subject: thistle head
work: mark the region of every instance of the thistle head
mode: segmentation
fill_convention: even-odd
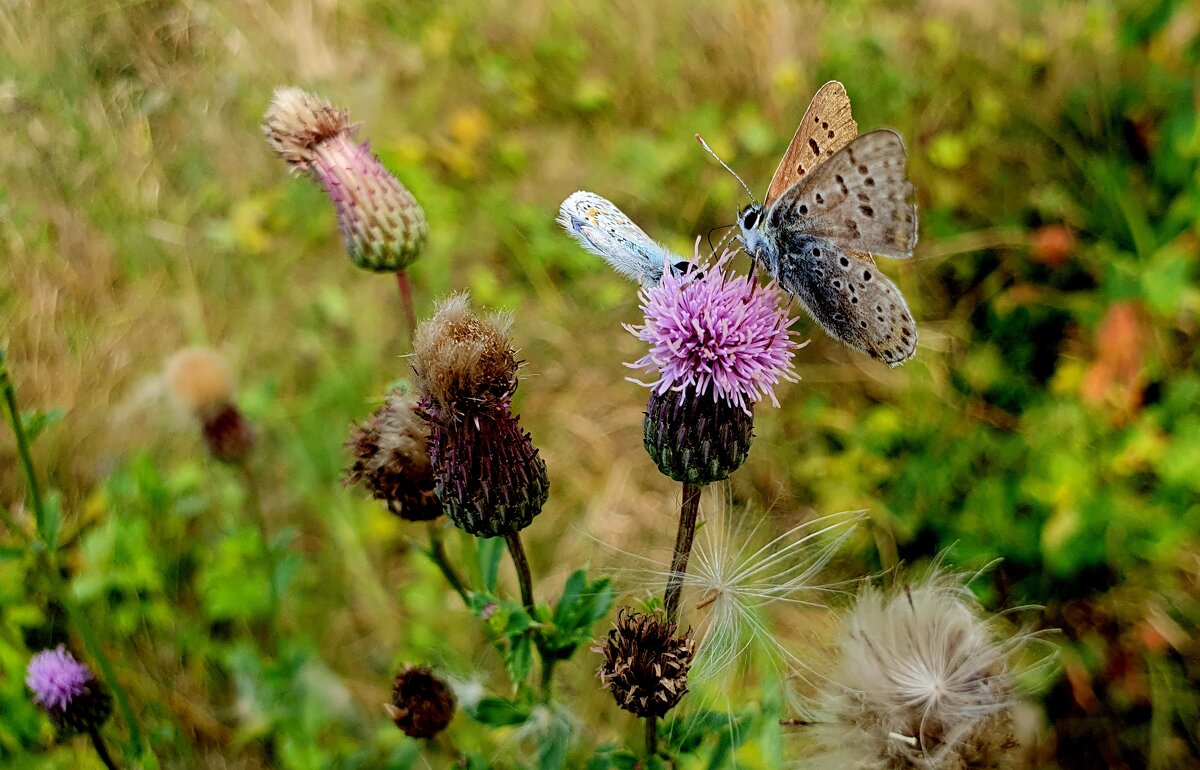
[[[611,692],[618,706],[639,716],[663,716],[676,705],[687,691],[688,672],[695,652],[695,644],[689,632],[677,637],[677,626],[662,619],[622,608],[606,638],[595,643],[592,649],[605,657],[597,673],[603,687]]]
[[[234,400],[234,382],[225,359],[218,352],[205,348],[186,348],[173,355],[165,366],[165,380],[173,399],[199,421],[205,444],[214,458],[232,464],[244,463],[252,450],[256,440],[254,428],[238,408]]]
[[[396,725],[407,735],[414,738],[431,738],[445,729],[454,716],[456,705],[456,699],[451,687],[428,667],[409,664],[394,677],[391,703],[385,704],[385,710]]]
[[[482,318],[471,312],[467,295],[455,295],[441,303],[435,316],[418,328],[414,341],[414,370],[421,395],[420,413],[429,425],[429,453],[437,494],[452,521],[467,532],[482,537],[498,537],[523,529],[540,512],[548,496],[549,484],[545,462],[511,410],[511,397],[517,387],[517,359],[508,337],[509,319],[501,317]]]
[[[26,683],[33,693],[33,700],[51,719],[62,736],[97,729],[107,720],[112,710],[111,697],[101,682],[96,679],[88,667],[78,661],[61,645],[54,649],[42,651],[33,656],[28,665]]]
[[[278,88],[265,115],[262,128],[269,146],[295,171],[305,172],[325,189],[336,209],[340,229],[349,255],[356,266],[375,272],[399,272],[419,257],[428,235],[428,226],[423,210],[409,191],[372,153],[368,145],[355,143],[347,112],[316,96],[295,88]]]
[[[839,662],[823,688],[813,731],[821,751],[820,767],[935,768],[1001,768],[1014,766],[1017,743],[1013,733],[1012,710],[1016,703],[1015,654],[1029,638],[1005,634],[982,610],[960,577],[935,573],[923,581],[888,592],[870,586],[862,591],[854,607],[841,618],[838,644]]]
[[[345,473],[345,484],[361,484],[376,499],[383,501],[394,514],[409,521],[427,521],[441,515],[442,508],[434,489],[434,479],[427,448],[429,425],[418,415],[418,398],[394,390],[385,402],[366,422],[354,426],[346,444],[355,459]]]

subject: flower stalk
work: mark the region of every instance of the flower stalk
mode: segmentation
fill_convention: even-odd
[[[698,517],[700,497],[703,487],[694,484],[684,483],[680,515],[670,573],[664,595],[664,607],[668,622],[677,623],[684,579],[694,539]]]

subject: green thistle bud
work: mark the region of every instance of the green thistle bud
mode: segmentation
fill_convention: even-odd
[[[725,479],[742,465],[748,456],[753,436],[753,413],[724,400],[707,395],[696,397],[689,388],[684,391],[651,392],[644,422],[644,443],[649,454],[663,474],[676,481],[698,485],[702,485]]]

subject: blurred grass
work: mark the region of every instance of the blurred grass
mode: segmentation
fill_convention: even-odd
[[[1200,377],[1197,373],[1197,249],[1200,236],[1200,12],[1190,3],[774,2],[413,2],[51,2],[0,5],[0,245],[0,334],[26,407],[66,410],[35,446],[42,474],[63,496],[78,593],[105,629],[167,767],[407,766],[416,751],[378,716],[394,664],[416,658],[504,687],[472,621],[405,541],[415,535],[339,484],[344,433],[408,367],[394,286],[351,267],[321,191],[285,176],[256,125],[275,85],[297,83],[350,108],[362,134],[422,201],[431,224],[430,248],[412,272],[421,308],[450,289],[469,288],[480,303],[516,310],[515,337],[528,364],[517,406],[548,461],[554,494],[528,535],[541,594],[549,598],[574,566],[611,560],[591,537],[639,552],[668,549],[675,492],[638,448],[645,391],[623,380],[638,345],[618,324],[636,320],[634,291],[560,234],[552,216],[563,197],[582,187],[611,198],[653,235],[686,252],[693,236],[732,222],[742,191],[693,144],[698,131],[758,190],[763,189],[813,90],[830,77],[846,83],[860,127],[894,126],[906,137],[923,220],[917,260],[884,266],[899,282],[921,326],[918,358],[894,372],[843,351],[803,320],[802,382],[784,390],[782,410],[759,410],[755,448],[731,495],[770,508],[780,520],[862,507],[902,558],[919,561],[953,545],[951,560],[974,568],[1003,556],[986,590],[994,607],[1044,603],[1043,626],[1062,628],[1064,674],[1044,694],[1043,762],[1064,767],[1182,767],[1200,758],[1197,629],[1200,619]],[[292,530],[301,568],[285,603],[285,628],[307,642],[287,675],[267,670],[240,638],[258,613],[236,478],[205,460],[190,427],[164,408],[155,376],[164,358],[184,343],[212,343],[232,357],[243,378],[242,404],[265,432],[258,458],[271,524]],[[36,753],[48,740],[23,692],[24,633],[44,612],[24,593],[22,565],[0,562],[0,757],[17,767],[76,766],[70,750]],[[602,714],[606,740],[631,731],[587,678],[593,660],[580,653],[565,676],[578,715]],[[451,731],[459,747],[522,757],[516,737],[496,748],[461,714]],[[22,484],[8,435],[0,439],[0,494],[18,512]],[[847,570],[879,569],[873,541],[862,539]]]

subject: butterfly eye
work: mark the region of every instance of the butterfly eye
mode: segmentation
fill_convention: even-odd
[[[742,213],[741,220],[741,225],[743,229],[749,230],[755,227],[759,221],[760,213],[758,209],[754,207],[749,207]]]

